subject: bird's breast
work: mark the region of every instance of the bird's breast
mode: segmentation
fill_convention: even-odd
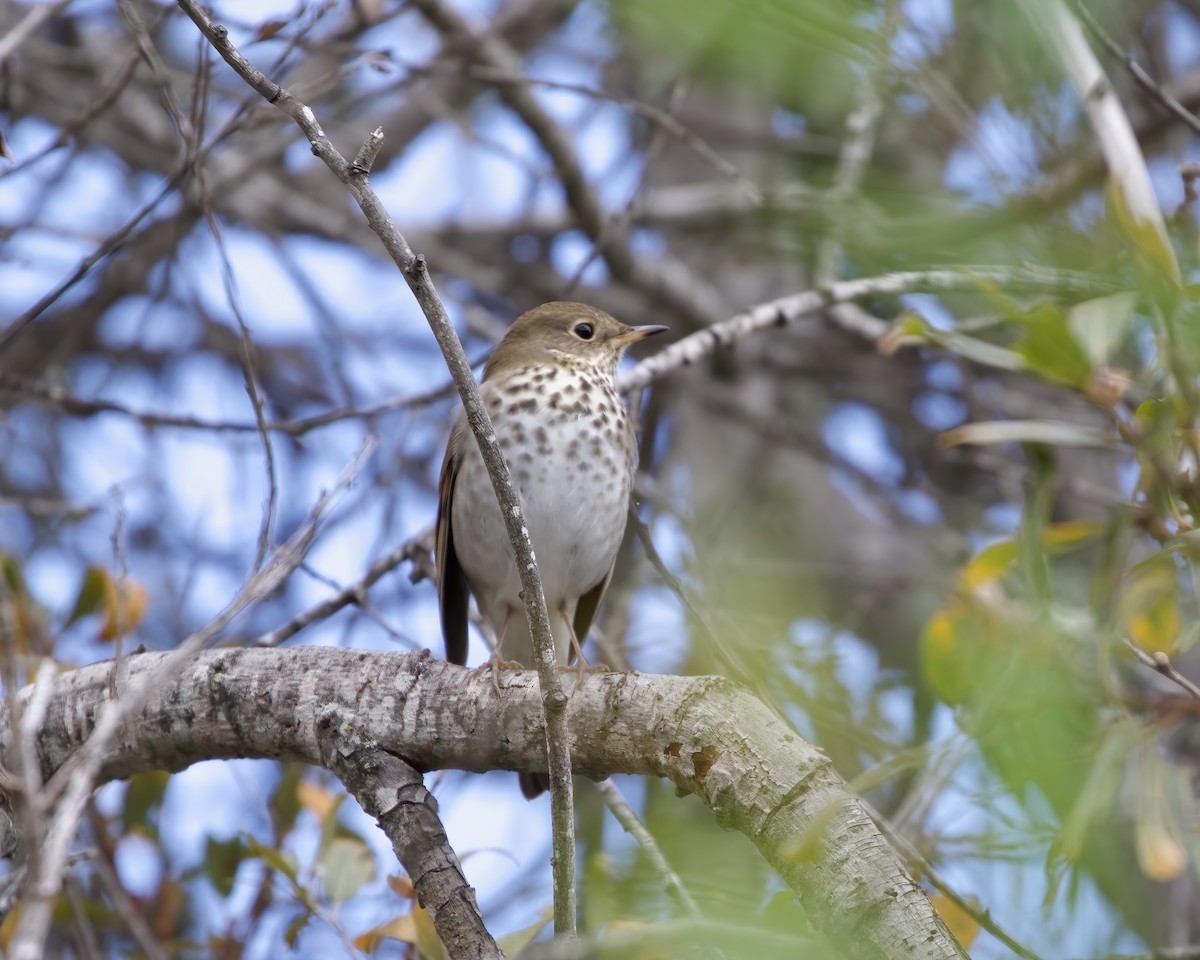
[[[636,457],[635,441],[629,416],[610,382],[597,375],[565,376],[533,368],[498,383],[485,382],[483,390],[495,431],[520,495],[548,601],[552,606],[573,600],[607,576],[623,535]],[[456,550],[473,588],[479,596],[489,583],[505,594],[520,589],[514,563],[494,494],[476,444],[467,442],[454,496],[454,525]]]

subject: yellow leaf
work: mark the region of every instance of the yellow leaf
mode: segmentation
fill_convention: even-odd
[[[980,924],[972,914],[938,891],[928,898],[936,910],[964,950],[969,950],[980,932]],[[981,905],[976,898],[971,897],[966,900],[974,910],[978,911]]]
[[[1181,874],[1187,864],[1187,857],[1181,845],[1163,823],[1138,821],[1135,825],[1135,846],[1138,863],[1142,871],[1149,879],[1164,883],[1175,879]]]
[[[976,591],[981,587],[1000,579],[1012,569],[1017,556],[1017,546],[1015,540],[1003,540],[990,545],[982,550],[963,569],[960,575],[960,586],[968,592]]]
[[[6,952],[11,945],[11,942],[21,915],[21,903],[18,901],[0,924],[0,947],[3,947]]]
[[[1017,545],[1015,540],[1002,540],[985,547],[962,570],[959,577],[959,585],[965,591],[974,592],[1008,574],[1015,564],[1017,557]],[[1043,545],[1049,550],[1060,551],[1071,549],[1102,535],[1106,528],[1103,521],[1079,520],[1050,524],[1042,532]]]
[[[417,899],[415,893],[411,879],[407,874],[400,874],[398,875],[387,875],[386,880],[389,887],[399,896],[403,899],[413,900]]]
[[[946,607],[936,612],[926,625],[921,638],[921,662],[924,675],[932,690],[946,703],[952,706],[964,703],[973,688],[970,651],[977,641],[975,633],[976,620],[965,601],[953,597]]]
[[[1048,548],[1069,549],[1096,538],[1106,531],[1106,522],[1097,520],[1077,520],[1056,523],[1048,525],[1043,532],[1043,543]]]
[[[1144,650],[1173,653],[1180,631],[1180,625],[1177,598],[1177,573],[1173,560],[1168,554],[1159,553],[1136,565],[1126,574],[1117,608],[1118,623],[1130,640]]]
[[[344,798],[346,794],[337,794],[320,785],[302,779],[296,786],[297,798],[302,807],[312,812],[321,824],[325,823],[330,815],[335,812]]]
[[[100,632],[100,638],[109,641],[128,634],[141,622],[146,610],[148,599],[148,592],[145,587],[134,581],[127,579],[116,581],[111,578],[105,578],[104,606],[105,620]]]
[[[427,910],[419,906],[414,906],[411,914],[416,930],[417,944],[422,956],[423,960],[447,960],[448,955],[435,929],[431,918]]]
[[[417,944],[417,929],[411,914],[405,914],[370,929],[354,939],[354,946],[370,954],[384,939],[391,939],[412,944]]]
[[[1180,840],[1180,831],[1171,799],[1190,789],[1190,783],[1176,775],[1156,750],[1146,748],[1141,753],[1140,774],[1137,795],[1135,827],[1135,850],[1139,867],[1149,879],[1159,882],[1168,882],[1180,876],[1187,866],[1188,855]]]

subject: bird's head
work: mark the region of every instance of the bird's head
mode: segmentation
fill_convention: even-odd
[[[663,325],[629,326],[619,321],[603,310],[577,302],[555,301],[544,304],[525,313],[515,321],[497,347],[486,367],[485,379],[529,366],[581,365],[598,368],[613,376],[622,355],[630,345],[668,329]]]

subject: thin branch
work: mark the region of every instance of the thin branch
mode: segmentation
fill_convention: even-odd
[[[97,851],[97,855],[90,860],[96,871],[101,885],[116,913],[124,923],[143,954],[150,960],[168,960],[168,953],[159,942],[146,918],[127,892],[113,865],[102,851]]]
[[[401,63],[401,68],[414,75],[440,75],[465,76],[496,85],[524,85],[577,94],[581,96],[614,103],[646,119],[693,150],[698,156],[738,187],[753,206],[761,206],[765,199],[758,187],[743,174],[734,163],[721,155],[702,137],[673,113],[654,104],[586,85],[542,78],[473,63],[434,62],[428,65]]]
[[[357,201],[371,227],[401,271],[429,323],[453,377],[494,488],[515,554],[542,689],[550,782],[554,847],[555,930],[563,936],[574,935],[576,909],[573,801],[566,713],[567,698],[560,681],[542,585],[517,492],[467,359],[443,305],[431,281],[424,257],[416,254],[388,216],[383,204],[370,186],[366,172],[349,163],[328,139],[311,109],[245,59],[230,42],[227,29],[214,23],[194,0],[179,0],[180,6],[231,68],[262,96],[293,119],[309,141],[314,154],[337,176]],[[381,129],[370,135],[375,139],[382,137]]]
[[[549,156],[562,183],[568,204],[578,217],[580,227],[601,250],[614,277],[672,308],[696,326],[706,326],[714,322],[714,305],[718,309],[722,299],[718,291],[679,262],[662,260],[655,269],[648,268],[632,252],[625,237],[605,234],[606,215],[599,197],[588,181],[568,136],[543,107],[526,84],[501,84],[496,87],[501,100],[519,116]],[[522,59],[500,36],[469,23],[455,8],[441,0],[414,0],[414,4],[445,37],[465,46],[482,65],[513,75],[522,74]]]
[[[1200,687],[1176,670],[1165,653],[1160,651],[1150,654],[1143,650],[1127,638],[1122,638],[1125,644],[1133,654],[1136,660],[1143,665],[1148,667],[1179,686],[1193,698],[1200,701]]]
[[[1126,231],[1134,234],[1140,246],[1153,243],[1152,258],[1176,284],[1181,283],[1180,272],[1141,150],[1129,120],[1088,43],[1080,25],[1061,0],[1021,0],[1021,5],[1052,53],[1057,57],[1081,100],[1090,120],[1111,178],[1124,207],[1119,213],[1131,221]]]
[[[32,5],[21,20],[7,34],[0,38],[0,67],[10,57],[23,42],[39,30],[41,26],[62,12],[72,0],[58,0],[58,2]]]
[[[618,822],[637,842],[665,885],[668,893],[672,895],[682,909],[693,918],[702,915],[698,905],[675,870],[671,867],[653,836],[627,802],[611,780],[605,780],[595,785],[606,805]]]
[[[876,58],[860,84],[858,106],[847,117],[845,131],[832,186],[826,196],[827,231],[819,247],[814,275],[817,285],[832,283],[837,277],[837,264],[842,248],[842,235],[846,225],[845,206],[857,191],[870,161],[883,108],[881,89],[890,66],[890,44],[901,19],[901,6],[898,0],[888,0],[884,26],[875,40]]]
[[[131,418],[144,426],[204,430],[219,432],[259,432],[259,423],[244,421],[223,421],[185,415],[175,415],[136,410],[115,401],[77,397],[57,384],[24,380],[0,370],[0,391],[65,414],[84,417],[102,413],[111,413]],[[262,426],[268,431],[298,437],[317,429],[351,419],[367,420],[384,413],[421,408],[452,395],[455,385],[451,382],[418,394],[394,397],[360,409],[339,409],[305,418],[287,421],[265,421]]]
[[[427,528],[385,556],[375,561],[365,575],[354,583],[343,588],[335,594],[294,617],[282,626],[251,641],[251,645],[266,647],[278,646],[302,630],[314,623],[327,618],[349,604],[360,605],[365,601],[367,590],[380,579],[406,561],[411,560],[418,564],[422,559],[427,560],[431,551],[432,528]],[[419,579],[414,570],[414,580]]]
[[[1195,132],[1200,135],[1200,119],[1175,98],[1149,75],[1132,56],[1125,51],[1104,29],[1080,0],[1072,0],[1072,7],[1090,33],[1104,46],[1113,57],[1122,62],[1137,84],[1155,100]]]
[[[943,292],[959,290],[978,290],[991,283],[1016,288],[1027,287],[1045,292],[1061,292],[1065,289],[1089,291],[1116,290],[1115,285],[1089,275],[1029,267],[1014,268],[985,266],[942,270],[900,272],[853,280],[840,281],[759,304],[730,318],[698,331],[671,344],[618,378],[618,391],[626,393],[641,389],[679,367],[689,365],[703,358],[720,346],[730,346],[743,337],[766,329],[785,326],[833,304],[875,296],[893,296],[916,292]],[[868,316],[871,323],[854,332],[868,339],[877,339],[890,329],[889,323]]]
[[[900,0],[888,0],[883,25],[874,42],[875,57],[860,85],[858,106],[848,116],[833,183],[825,198],[825,235],[818,249],[814,271],[815,285],[822,286],[837,280],[838,264],[842,256],[844,231],[851,218],[847,215],[850,202],[859,189],[874,150],[877,130],[883,114],[882,92],[888,72],[892,68],[891,43],[903,15]],[[831,305],[828,314],[835,323],[852,333],[872,328],[875,318],[853,302]]]

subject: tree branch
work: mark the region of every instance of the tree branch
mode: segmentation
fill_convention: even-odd
[[[333,702],[320,711],[315,728],[324,766],[334,773],[369,815],[375,817],[413,883],[419,904],[426,908],[451,960],[503,960],[503,955],[484,924],[478,905],[438,816],[436,801],[424,785],[421,773],[400,757],[382,749],[360,717]]]
[[[706,326],[715,321],[714,308],[718,310],[723,298],[708,282],[692,274],[676,261],[663,262],[656,271],[649,269],[635,257],[624,237],[605,230],[606,214],[599,198],[588,181],[568,136],[543,107],[527,84],[496,83],[497,94],[525,123],[551,159],[562,183],[568,204],[577,216],[581,228],[598,247],[616,278],[646,293],[680,313],[694,326]],[[482,66],[510,75],[522,75],[523,68],[520,58],[502,38],[491,32],[474,26],[443,0],[415,0],[415,4],[430,22],[448,39],[462,43]]]
[[[617,771],[669,777],[681,793],[694,793],[714,811],[721,826],[743,831],[792,888],[818,927],[850,957],[966,959],[918,886],[914,883],[861,804],[822,753],[805,742],[743,688],[721,678],[608,674],[583,676],[567,705],[576,770],[595,779]],[[101,762],[100,777],[117,778],[152,769],[178,770],[203,759],[262,757],[323,764],[320,722],[332,707],[356,718],[378,747],[419,769],[545,769],[545,733],[536,674],[528,671],[504,671],[501,696],[495,696],[489,678],[424,655],[299,647],[292,650],[251,649],[201,652],[181,673],[156,687],[139,712],[117,734]],[[170,654],[144,654],[125,660],[82,667],[56,678],[38,744],[44,778],[51,778],[87,740],[92,718],[155,675]],[[6,723],[0,726],[0,761],[10,763],[19,736]],[[25,703],[33,692],[28,688],[18,694]]]
[[[671,344],[618,378],[618,391],[627,393],[642,389],[672,370],[698,361],[720,346],[730,346],[741,337],[777,326],[784,326],[834,304],[875,296],[894,296],[907,293],[983,289],[985,285],[996,284],[1011,288],[1025,287],[1045,291],[1118,289],[1094,277],[1082,274],[1033,268],[983,267],[901,272],[860,279],[841,281],[758,304],[719,323],[698,331]],[[890,324],[868,316],[869,326],[861,326],[854,331],[863,337],[877,339],[890,329]]]

